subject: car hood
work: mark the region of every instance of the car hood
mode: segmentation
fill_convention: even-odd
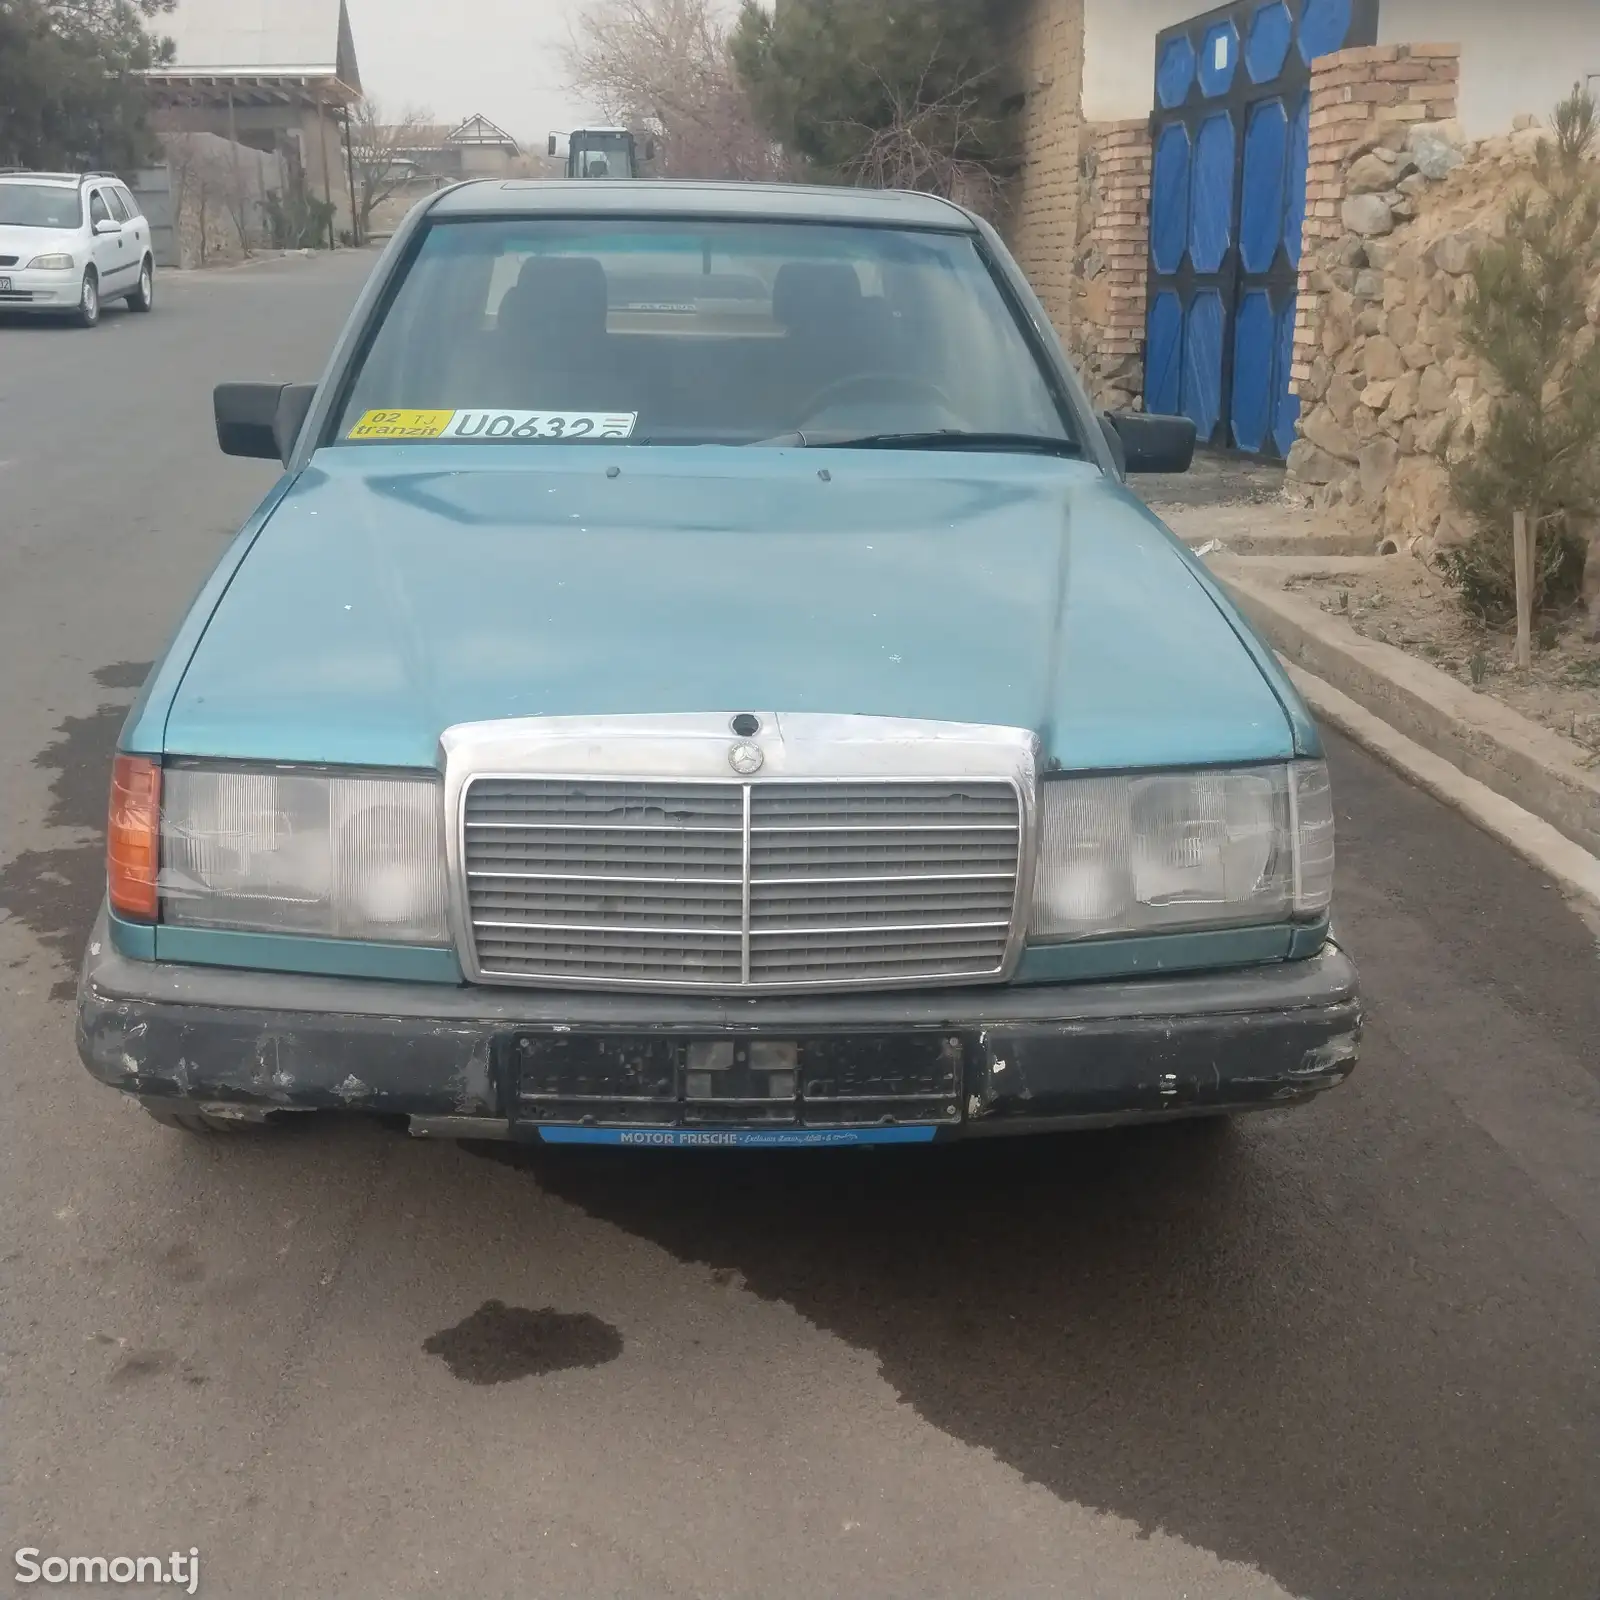
[[[17,269],[25,268],[28,262],[37,256],[49,253],[72,253],[76,259],[82,256],[84,248],[77,233],[42,228],[0,225],[0,256],[15,256]]]
[[[854,713],[1010,725],[1038,731],[1046,756],[1071,769],[1274,759],[1293,754],[1291,720],[1232,617],[1176,540],[1122,487],[1085,462],[955,453],[420,445],[324,449],[273,509],[225,589],[170,700],[164,741],[167,752],[246,759],[414,766],[434,764],[440,732],[458,722],[547,715],[739,711]]]

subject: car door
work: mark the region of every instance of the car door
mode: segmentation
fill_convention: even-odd
[[[132,290],[136,281],[141,257],[132,213],[126,203],[119,186],[105,185],[104,192],[113,219],[119,223],[121,231],[114,236],[117,244],[117,274],[113,287],[118,291]]]
[[[119,185],[116,191],[128,212],[136,281],[138,268],[146,254],[151,253],[149,222],[131,191]]]
[[[103,189],[96,185],[89,192],[89,222],[92,256],[98,275],[102,300],[120,291],[125,280],[123,263],[124,245],[120,224],[116,231],[100,232],[100,224],[116,222]]]

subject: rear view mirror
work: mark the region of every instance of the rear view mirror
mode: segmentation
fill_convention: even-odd
[[[94,233],[98,236],[114,234],[122,232],[122,224],[113,219],[105,218],[94,223]]]
[[[246,383],[218,385],[214,392],[214,412],[218,443],[223,453],[234,456],[288,462],[315,394],[315,385],[292,385]]]
[[[1129,475],[1139,473],[1182,473],[1191,468],[1198,434],[1194,422],[1188,417],[1119,412],[1105,414],[1105,423],[1120,443],[1125,473]]]

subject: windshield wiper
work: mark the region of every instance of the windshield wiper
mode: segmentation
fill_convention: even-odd
[[[1076,457],[1082,454],[1073,442],[1062,437],[1010,432],[970,432],[954,429],[914,432],[888,432],[838,437],[801,432],[797,437],[803,446],[819,448],[876,449],[935,449],[1029,453]]]

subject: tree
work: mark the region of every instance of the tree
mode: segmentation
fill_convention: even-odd
[[[1595,99],[1579,87],[1554,113],[1554,136],[1540,147],[1532,188],[1509,207],[1504,237],[1483,250],[1473,269],[1474,292],[1463,308],[1462,341],[1499,376],[1503,391],[1472,454],[1453,471],[1453,492],[1476,526],[1475,538],[1445,558],[1446,572],[1473,608],[1495,621],[1514,611],[1517,624],[1516,665],[1530,664],[1532,620],[1540,611],[1574,602],[1581,590],[1587,547],[1585,524],[1600,515],[1600,336],[1588,325],[1587,299],[1600,265],[1600,178],[1592,155],[1599,129]]]
[[[788,177],[784,154],[760,128],[730,56],[728,31],[716,0],[600,0],[576,22],[565,55],[570,87],[593,100],[606,120],[651,135],[657,144],[657,170],[667,177],[748,180]]]
[[[356,200],[356,243],[368,236],[370,220],[376,208],[404,187],[416,170],[405,154],[424,142],[424,130],[431,126],[433,113],[416,107],[405,109],[398,122],[387,122],[378,100],[364,96],[351,108],[349,124],[350,152]]]
[[[145,160],[151,148],[147,122],[148,90],[140,72],[171,59],[172,43],[154,34],[148,25],[174,8],[176,0],[0,0],[0,162],[47,168],[94,166],[121,170]]]
[[[787,0],[773,13],[754,0],[745,0],[730,48],[761,124],[771,136],[826,177],[854,183],[887,183],[955,196],[990,197],[1016,164],[1016,114],[1022,101],[1013,83],[992,0]]]
[[[211,253],[211,224],[223,192],[231,183],[231,175],[216,153],[216,146],[222,142],[211,135],[189,132],[176,132],[161,135],[161,143],[166,157],[173,214],[180,231],[180,249],[186,248],[181,236],[185,217],[192,219],[195,229],[194,241],[200,267],[206,265]]]
[[[861,137],[860,149],[839,167],[839,175],[854,186],[925,191],[964,203],[984,214],[993,214],[1001,197],[1002,177],[990,163],[966,154],[983,135],[980,125],[984,84],[981,75],[953,83],[935,99],[926,84],[935,64],[931,59],[913,84],[884,83],[883,124],[849,123],[846,130]]]

